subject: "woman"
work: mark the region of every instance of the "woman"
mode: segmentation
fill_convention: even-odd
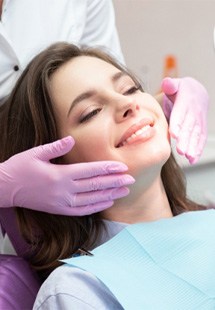
[[[41,144],[48,143],[65,136],[72,135],[76,142],[73,151],[57,159],[57,163],[65,164],[103,160],[115,160],[125,163],[129,168],[128,173],[134,177],[136,181],[130,188],[130,195],[115,201],[112,207],[98,214],[81,217],[58,216],[17,208],[17,214],[20,228],[25,238],[32,246],[33,255],[30,259],[32,266],[44,277],[61,264],[58,260],[90,250],[111,238],[126,225],[141,222],[153,222],[163,218],[168,219],[187,211],[204,209],[187,198],[183,177],[171,153],[167,122],[159,104],[153,97],[144,92],[138,80],[128,71],[107,55],[97,50],[85,50],[66,43],[57,43],[38,55],[28,66],[22,75],[8,101],[3,120],[2,154],[1,159],[3,161],[17,153]],[[88,308],[122,309],[120,305],[109,290],[97,279],[83,270],[73,270],[61,266],[50,277],[41,291],[34,309],[46,307],[64,309],[72,305],[75,309]],[[73,286],[73,292],[69,295],[58,291],[69,278]],[[90,142],[91,148],[87,147]]]
[[[13,2],[0,0],[0,17],[2,21],[0,29],[0,106],[4,103],[5,99],[11,92],[20,74],[34,55],[54,42],[62,40],[86,46],[102,46],[106,48],[123,61],[117,30],[115,26],[115,17],[114,8],[111,0],[72,1],[64,0],[51,5],[49,0],[24,1]],[[111,170],[118,172],[124,172],[126,167],[118,163],[91,163],[86,171],[86,166],[69,166],[67,172],[60,166],[50,165],[49,160],[65,153],[73,147],[74,141],[70,138],[29,150],[12,158],[4,163],[0,163],[0,208],[8,208],[17,204],[29,208],[50,213],[68,215],[85,215],[91,213],[95,210],[99,211],[109,207],[114,199],[110,196],[105,203],[100,194],[95,196],[92,205],[88,203],[88,196],[85,194],[85,202],[80,205],[78,200],[75,205],[70,202],[76,194],[80,195],[86,191],[86,187],[82,187],[81,179],[78,189],[74,189],[68,179],[73,180],[74,174],[77,178],[77,170],[79,169],[81,177],[83,170],[89,179],[88,189],[91,189],[91,177],[98,176],[98,181],[102,190],[109,189],[110,177],[106,179],[106,175],[112,174],[114,184],[123,181],[123,175],[117,178]],[[182,79],[170,79],[166,81],[163,90],[166,95],[174,93],[178,94],[177,98],[171,99],[174,104],[170,120],[170,126],[172,134],[177,140],[178,152],[188,158],[190,163],[196,162],[202,153],[207,134],[207,126],[206,126],[208,99],[201,84],[194,80]],[[11,210],[4,211],[0,210],[0,215],[4,213],[0,221],[8,233],[12,222],[6,220]],[[189,132],[189,127],[200,128],[200,138],[196,140],[195,131]],[[58,191],[63,188],[60,195],[56,200],[55,191],[56,187]],[[22,167],[27,163],[24,173]],[[179,130],[178,124],[184,131]],[[195,117],[195,125],[192,118]],[[40,196],[41,191],[45,194]]]

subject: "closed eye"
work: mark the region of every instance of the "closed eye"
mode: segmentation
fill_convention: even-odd
[[[124,93],[122,94],[125,95],[129,95],[134,93],[138,91],[139,89],[140,91],[141,86],[140,85],[138,86],[133,86],[130,88]]]
[[[101,111],[101,108],[96,108],[98,109],[93,110],[86,115],[81,118],[80,123],[83,123],[87,121],[96,115]]]

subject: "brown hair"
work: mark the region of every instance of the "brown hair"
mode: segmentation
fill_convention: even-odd
[[[67,43],[56,43],[45,50],[35,57],[26,68],[18,81],[1,114],[1,148],[0,161],[4,161],[13,155],[36,146],[54,141],[59,138],[56,121],[50,96],[49,85],[50,77],[57,69],[70,60],[75,57],[86,56],[97,57],[117,67],[119,70],[127,72],[135,82],[139,84],[138,80],[125,68],[119,64],[111,57],[101,51],[93,49],[82,49]],[[34,254],[30,259],[32,266],[37,270],[46,275],[60,264],[57,260],[70,256],[82,247],[89,249],[93,246],[102,227],[102,222],[98,214],[80,217],[74,217],[55,215],[45,213],[21,208],[17,208],[17,217],[21,231],[25,239],[31,244]],[[172,155],[162,169],[161,175],[173,214],[176,215],[186,211],[199,209],[202,207],[187,199],[186,194],[186,188],[182,172]],[[53,162],[58,163],[57,159]]]

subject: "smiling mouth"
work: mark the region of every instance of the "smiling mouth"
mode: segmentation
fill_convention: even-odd
[[[117,144],[116,148],[118,148],[123,147],[123,146],[132,144],[136,142],[143,142],[149,139],[152,135],[152,127],[154,126],[154,122],[145,122],[144,120],[143,124],[133,125],[125,134],[122,138],[120,142]]]

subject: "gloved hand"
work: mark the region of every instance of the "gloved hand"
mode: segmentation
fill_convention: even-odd
[[[56,165],[49,162],[51,159],[62,156],[71,150],[74,145],[74,141],[72,137],[67,137],[52,143],[36,147],[27,151],[18,154],[12,157],[8,160],[0,164],[0,207],[4,207],[19,206],[55,214],[71,215],[80,216],[94,213],[105,209],[113,205],[113,200],[127,195],[129,190],[126,185],[134,183],[134,179],[129,175],[120,173],[127,171],[127,166],[123,163],[107,161],[66,165]]]
[[[191,164],[196,163],[202,154],[207,137],[207,118],[209,99],[208,94],[204,86],[194,79],[189,77],[179,79],[177,78],[167,78],[163,79],[161,87],[164,93],[163,104],[163,109],[165,114],[169,120],[169,130],[171,137],[176,139],[176,143],[177,152],[182,155],[185,155]]]

